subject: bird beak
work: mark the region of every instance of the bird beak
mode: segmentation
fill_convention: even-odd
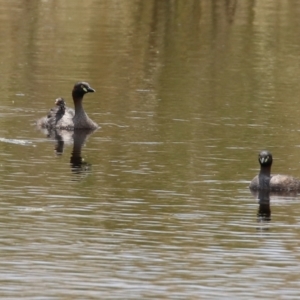
[[[95,89],[94,89],[90,87],[88,89],[87,87],[87,92],[95,92]]]

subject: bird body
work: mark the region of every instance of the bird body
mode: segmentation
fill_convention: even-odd
[[[264,190],[268,190],[274,192],[279,192],[283,191],[287,192],[292,191],[300,191],[300,182],[298,179],[288,175],[283,175],[279,174],[275,175],[271,175],[271,168],[273,161],[272,154],[268,151],[264,150],[259,153],[258,158],[261,168],[259,174],[253,178],[249,186],[250,189],[254,191]]]
[[[65,106],[65,102],[63,98],[57,98],[55,102],[56,106],[49,111],[46,117],[41,118],[37,121],[37,125],[43,128],[52,129],[56,128],[57,129],[71,130],[78,129],[97,129],[99,126],[89,118],[85,111],[84,111],[82,103],[84,95],[87,93],[95,92],[94,88],[91,88],[89,84],[85,82],[77,82],[72,91],[72,95],[75,109],[70,108]]]

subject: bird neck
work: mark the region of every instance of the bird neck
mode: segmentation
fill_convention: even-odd
[[[83,97],[82,96],[74,95],[73,93],[73,99],[75,111],[75,116],[76,114],[80,114],[84,113],[84,110],[82,104]]]
[[[94,129],[98,128],[98,125],[91,120],[88,116],[84,110],[82,103],[83,97],[84,95],[76,93],[73,92],[72,94],[74,103],[75,111],[75,116],[73,117],[74,127],[74,128],[81,129]]]
[[[266,190],[270,189],[271,170],[271,165],[267,166],[261,166],[260,172],[258,178],[259,176],[259,185],[261,188],[262,189],[266,189]]]
[[[265,176],[270,176],[271,174],[271,166],[269,165],[267,166],[261,166],[260,173],[258,174],[267,175]]]

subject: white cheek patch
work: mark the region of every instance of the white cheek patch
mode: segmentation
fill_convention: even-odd
[[[264,157],[260,158],[260,162],[262,163],[266,163],[269,159],[269,156],[265,157],[267,158],[262,158]]]
[[[87,92],[87,89],[84,87],[81,88],[86,92]]]

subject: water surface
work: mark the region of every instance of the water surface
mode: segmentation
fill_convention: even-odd
[[[259,202],[246,187],[258,171],[257,152],[263,149],[269,149],[274,155],[274,172],[290,174],[300,178],[299,74],[299,3],[295,1],[279,3],[272,1],[119,1],[8,1],[2,0],[0,14],[1,111],[0,116],[0,193],[1,197],[0,228],[2,236],[0,266],[0,297],[7,299],[237,299],[296,299],[300,296],[299,251],[300,198],[296,195],[272,196],[269,204],[259,208],[271,211],[270,221],[257,217]],[[75,82],[81,80],[88,81],[97,93],[85,95],[84,106],[89,116],[102,127],[91,135],[63,135],[63,142],[36,129],[33,123],[53,106],[55,98],[62,96],[72,107],[71,90]]]

